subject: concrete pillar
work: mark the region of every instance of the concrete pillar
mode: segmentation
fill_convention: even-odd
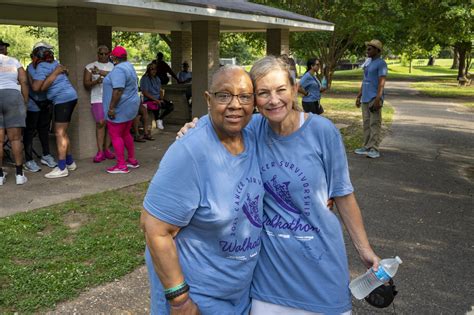
[[[200,116],[208,113],[207,104],[204,95],[204,91],[208,90],[212,75],[219,67],[219,28],[220,26],[218,21],[192,21],[192,54],[193,60],[192,101],[192,116]]]
[[[112,44],[112,27],[110,26],[99,26],[101,25],[97,26],[97,40],[98,46],[102,45],[106,45],[111,50],[113,49]]]
[[[60,7],[58,10],[58,34],[60,57],[60,62],[68,68],[69,72],[69,79],[76,90],[78,94],[78,103],[73,114],[71,123],[69,127],[68,132],[71,143],[71,148],[73,156],[77,159],[92,157],[96,152],[95,126],[90,109],[90,92],[83,87],[83,73],[85,65],[97,59],[97,16],[96,9],[90,8],[68,7]]]
[[[282,54],[289,54],[289,29],[267,29],[266,34],[266,51],[267,55],[271,55],[278,56]]]
[[[176,74],[181,70],[181,66],[183,61],[188,61],[191,71],[192,69],[192,36],[191,32],[185,31],[171,31],[171,66],[173,70]]]

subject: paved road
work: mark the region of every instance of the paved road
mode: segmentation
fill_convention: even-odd
[[[389,83],[387,99],[395,108],[396,112],[390,134],[384,140],[381,147],[382,159],[373,160],[349,154],[351,175],[365,219],[366,225],[372,244],[381,257],[399,255],[403,261],[395,280],[400,291],[395,303],[397,314],[464,314],[472,310],[474,303],[473,285],[474,281],[473,193],[474,169],[474,113],[447,100],[418,97],[413,91],[408,91],[405,83]],[[349,248],[353,276],[364,271],[353,249]],[[354,313],[367,313],[375,310],[365,303],[355,302]]]
[[[374,160],[352,154],[348,155],[352,178],[363,213],[371,242],[381,257],[400,256],[404,261],[395,279],[399,292],[394,306],[397,314],[464,314],[472,310],[474,303],[473,285],[474,243],[473,233],[474,127],[474,114],[450,101],[420,97],[404,83],[390,82],[387,88],[387,99],[395,108],[396,112],[391,130],[382,143],[382,158]],[[86,292],[78,299],[58,306],[56,313],[126,313],[147,314],[148,293],[145,269],[141,268],[119,281]],[[364,302],[354,301],[354,314],[381,313],[393,313],[395,309],[378,310],[369,306]],[[348,250],[352,278],[364,271],[348,239]]]

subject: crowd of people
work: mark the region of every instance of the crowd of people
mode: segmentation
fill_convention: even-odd
[[[322,116],[321,93],[327,89],[317,76],[322,63],[316,58],[308,59],[306,71],[298,85],[296,69],[288,56],[267,56],[256,61],[249,72],[236,65],[221,66],[214,74],[205,96],[209,112],[196,123],[187,124],[180,132],[180,137],[166,152],[145,196],[141,220],[146,242],[145,258],[149,274],[152,314],[289,314],[312,315],[325,313],[350,314],[352,309],[349,287],[349,271],[341,224],[332,209],[334,203],[363,264],[377,271],[380,259],[370,245],[350,178],[345,148],[339,131],[331,121]],[[6,132],[14,156],[17,184],[27,183],[23,168],[33,172],[41,170],[32,153],[32,139],[37,132],[42,146],[41,163],[53,169],[44,177],[55,178],[66,176],[77,167],[71,154],[67,130],[77,102],[77,94],[67,77],[67,69],[55,60],[52,47],[43,41],[34,45],[27,70],[15,59],[7,56],[8,43],[0,41],[0,142],[4,143]],[[140,166],[135,156],[134,140],[153,140],[148,124],[148,112],[152,115],[159,129],[163,128],[162,119],[173,110],[172,103],[165,101],[162,87],[170,74],[178,83],[189,83],[192,79],[187,62],[182,63],[183,69],[177,76],[163,60],[162,52],[148,66],[140,81],[124,47],[118,45],[109,53],[108,47],[99,45],[97,59],[84,68],[84,87],[91,91],[91,111],[96,124],[97,153],[92,162],[115,159],[117,164],[105,170],[110,174],[124,174]],[[364,69],[364,78],[355,106],[362,106],[364,121],[364,146],[355,152],[372,157],[378,152],[380,113],[383,102],[383,90],[387,72],[385,62],[379,57],[383,47],[379,40],[366,42],[369,61]],[[51,155],[47,141],[52,119],[56,140],[58,156],[57,162]],[[133,137],[131,132],[143,121],[143,138]],[[0,164],[0,186],[5,183],[6,174]],[[299,93],[303,95],[303,112],[296,99]],[[23,145],[27,161],[23,167]]]
[[[31,62],[25,69],[18,60],[8,55],[9,44],[0,39],[0,142],[2,146],[0,153],[0,186],[6,182],[7,173],[3,168],[4,147],[8,147],[15,165],[15,174],[16,184],[21,185],[28,181],[24,171],[35,172],[41,171],[41,164],[51,169],[44,176],[48,178],[59,178],[68,176],[70,172],[76,170],[77,165],[72,156],[68,130],[78,99],[77,92],[68,78],[68,70],[55,59],[53,47],[45,42],[38,42],[32,47]],[[106,168],[107,173],[129,173],[131,168],[139,168],[139,163],[135,158],[134,142],[152,141],[151,126],[148,114],[152,115],[158,129],[164,129],[163,118],[173,111],[173,103],[165,98],[162,86],[168,83],[168,73],[175,78],[178,83],[191,83],[192,77],[188,63],[184,62],[178,78],[163,59],[163,54],[159,52],[156,59],[151,62],[142,78],[138,80],[134,67],[127,59],[127,51],[122,46],[116,46],[111,52],[105,44],[97,47],[97,59],[85,66],[83,76],[83,87],[90,91],[91,114],[95,122],[97,152],[91,161],[98,163],[107,160],[116,160],[116,165]],[[57,159],[50,153],[49,132],[55,132]],[[34,150],[34,139],[37,136],[41,145],[41,155]],[[128,154],[125,159],[125,148]]]

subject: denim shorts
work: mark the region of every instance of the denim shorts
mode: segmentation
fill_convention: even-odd
[[[23,98],[20,91],[13,89],[0,89],[0,129],[11,128],[21,128],[26,126],[26,106]]]

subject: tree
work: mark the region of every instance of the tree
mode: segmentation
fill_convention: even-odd
[[[254,61],[265,54],[264,50],[265,46],[265,41],[262,34],[254,33],[221,33],[220,38],[220,56],[223,58],[230,58],[237,57],[237,64],[244,65],[250,64]]]
[[[466,75],[470,65],[469,63],[474,37],[474,23],[472,13],[473,9],[468,0],[441,0],[437,1],[427,0],[419,0],[414,2],[409,0],[401,0],[407,9],[408,14],[412,23],[409,32],[409,37],[413,38],[423,49],[430,50],[437,45],[446,46],[452,46],[458,57],[458,79]]]
[[[332,80],[332,76],[340,60],[352,53],[359,55],[365,48],[364,42],[376,38],[386,43],[391,42],[399,28],[399,21],[404,19],[403,10],[399,0],[388,0],[384,1],[372,0],[285,0],[281,1],[271,0],[255,0],[254,2],[277,7],[297,13],[335,23],[335,28],[333,32],[304,32],[291,34],[290,43],[291,50],[301,58],[319,57],[325,65],[325,72],[329,86]]]

